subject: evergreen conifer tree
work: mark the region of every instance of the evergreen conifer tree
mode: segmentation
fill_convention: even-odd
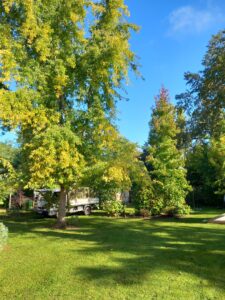
[[[148,152],[147,161],[150,165],[150,174],[153,181],[153,200],[151,204],[151,212],[154,214],[158,214],[164,211],[169,211],[173,214],[179,214],[184,213],[187,207],[185,204],[185,198],[190,188],[190,187],[186,179],[186,171],[184,167],[184,156],[177,147],[177,136],[179,132],[175,119],[176,115],[175,109],[173,105],[169,103],[169,98],[168,91],[164,88],[162,88],[159,95],[156,98],[155,106],[152,113],[152,117],[150,123],[150,130],[148,142]]]

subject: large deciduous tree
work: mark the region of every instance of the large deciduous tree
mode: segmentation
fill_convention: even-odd
[[[177,96],[178,103],[177,104],[180,109],[183,109],[188,117],[188,129],[191,139],[189,145],[189,150],[187,162],[188,174],[190,180],[194,188],[193,193],[193,198],[199,198],[200,204],[211,204],[218,205],[218,201],[222,202],[222,197],[216,195],[218,192],[222,194],[224,190],[224,151],[223,147],[224,141],[225,100],[225,31],[222,30],[212,37],[209,43],[207,51],[203,59],[203,70],[197,73],[186,72],[185,77],[188,87],[186,92]]]
[[[198,142],[193,145],[188,151],[186,159],[187,177],[193,189],[188,198],[193,207],[199,207],[203,205],[210,206],[217,205],[218,207],[219,201],[219,197],[215,195],[216,188],[214,183],[216,176],[216,169],[210,161],[210,154],[209,156],[211,146],[207,143]]]
[[[97,116],[101,115],[103,120],[110,121],[115,111],[115,104],[116,98],[121,98],[118,92],[127,76],[129,67],[136,71],[135,56],[129,47],[130,30],[137,27],[127,22],[128,10],[123,0],[104,0],[98,1],[76,0],[56,0],[52,1],[40,0],[6,0],[0,2],[0,82],[3,88],[0,89],[0,118],[2,125],[6,128],[17,128],[22,149],[22,168],[25,174],[24,181],[29,188],[61,186],[59,206],[58,227],[65,227],[65,208],[66,194],[69,188],[78,185],[81,179],[85,163],[95,162],[86,157],[87,153],[84,142],[88,130],[94,126],[100,139],[104,130],[101,126],[93,125],[92,113],[95,106]],[[81,106],[87,117],[83,136],[77,130],[78,124],[76,106]],[[96,150],[93,143],[89,142],[89,154],[92,146]]]
[[[203,60],[203,70],[198,73],[186,72],[185,77],[188,87],[186,92],[177,96],[178,106],[184,109],[185,112],[189,114],[189,124],[193,139],[205,139],[213,136],[217,136],[220,134],[221,126],[220,127],[221,122],[224,118],[225,104],[225,67],[224,69],[225,61],[225,30],[223,30],[213,36],[209,43],[208,48]]]

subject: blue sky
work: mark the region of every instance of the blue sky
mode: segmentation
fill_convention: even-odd
[[[201,69],[201,62],[209,40],[213,34],[217,33],[220,29],[225,28],[225,0],[157,0],[125,0],[131,13],[130,21],[141,27],[140,33],[132,35],[131,46],[136,53],[142,66],[140,70],[146,80],[137,79],[132,75],[127,91],[129,100],[118,103],[118,126],[121,133],[129,139],[142,145],[147,140],[148,132],[148,124],[155,96],[158,92],[162,84],[169,89],[171,97],[171,101],[174,101],[174,97],[185,90],[185,84],[183,77],[185,71],[197,71]],[[12,140],[14,136],[12,135],[0,136],[0,140]]]
[[[119,116],[118,126],[122,134],[132,141],[137,142],[142,146],[146,140],[148,135],[148,124],[155,96],[158,92],[162,84],[169,89],[172,103],[174,101],[175,95],[185,91],[185,82],[183,78],[184,72],[189,71],[197,71],[201,69],[201,62],[212,34],[216,34],[220,30],[225,27],[225,0],[216,0],[210,1],[204,0],[160,0],[156,1],[150,0],[125,0],[131,12],[131,21],[141,26],[141,31],[137,34],[133,34],[131,41],[132,48],[140,58],[141,68],[145,81],[131,76],[131,81],[127,89],[129,100],[128,102],[121,102],[118,104]]]

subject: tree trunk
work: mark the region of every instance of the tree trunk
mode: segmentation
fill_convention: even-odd
[[[11,209],[12,205],[12,194],[10,192],[9,199],[9,209]]]
[[[66,213],[66,208],[67,192],[66,190],[62,185],[61,188],[59,196],[58,216],[57,219],[56,228],[63,229],[67,228],[66,227],[66,219],[65,221]]]

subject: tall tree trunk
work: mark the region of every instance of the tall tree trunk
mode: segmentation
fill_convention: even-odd
[[[12,205],[12,194],[10,192],[9,199],[9,209],[11,209]]]
[[[58,216],[57,219],[56,228],[62,229],[66,228],[66,222],[65,218],[66,214],[66,207],[67,193],[66,189],[62,186],[61,187],[59,198]]]

